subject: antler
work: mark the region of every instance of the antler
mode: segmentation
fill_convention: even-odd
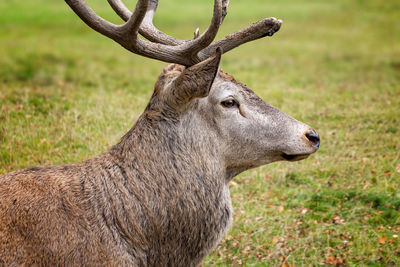
[[[172,63],[176,63],[187,66],[191,66],[215,54],[216,47],[220,47],[224,53],[244,43],[267,36],[272,36],[280,27],[282,22],[274,18],[268,18],[260,21],[248,27],[229,35],[222,39],[212,43],[224,18],[227,13],[227,8],[229,4],[229,0],[214,0],[214,7],[213,16],[210,25],[206,31],[200,35],[198,33],[193,39],[187,40],[179,40],[164,33],[157,29],[153,24],[153,18],[158,5],[158,0],[139,0],[133,13],[123,4],[121,0],[107,0],[116,13],[126,22],[121,25],[115,25],[103,19],[99,16],[86,4],[84,0],[65,0],[77,15],[90,27],[100,33],[112,39],[128,50],[136,54],[166,62]],[[138,36],[140,34],[148,40],[143,40]]]

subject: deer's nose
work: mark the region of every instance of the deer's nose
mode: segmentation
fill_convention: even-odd
[[[313,130],[310,132],[305,134],[305,135],[312,145],[313,146],[316,148],[319,148],[320,144],[320,138],[318,134]]]

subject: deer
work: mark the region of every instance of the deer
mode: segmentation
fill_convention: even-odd
[[[246,170],[277,161],[295,161],[304,159],[318,150],[321,139],[313,128],[293,118],[263,101],[248,87],[220,69],[221,56],[239,45],[274,34],[280,29],[282,21],[275,18],[266,18],[216,41],[215,37],[226,14],[229,0],[215,0],[212,19],[208,28],[201,35],[197,29],[193,39],[181,40],[163,33],[154,26],[153,20],[158,4],[158,0],[138,0],[133,13],[119,0],[108,0],[109,4],[125,22],[121,25],[115,25],[101,18],[82,0],[65,0],[75,13],[92,29],[113,40],[134,54],[169,63],[163,70],[155,84],[153,93],[144,111],[129,131],[107,152],[82,162],[56,166],[31,167],[0,175],[0,265],[81,266],[197,266],[219,243],[231,226],[233,213],[228,182]]]

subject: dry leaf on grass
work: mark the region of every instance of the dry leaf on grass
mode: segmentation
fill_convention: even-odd
[[[340,266],[341,266],[345,265],[346,261],[343,258],[337,257],[335,255],[331,255],[329,256],[324,259],[324,263],[331,265]]]
[[[281,266],[282,267],[295,267],[295,265],[293,264],[289,265],[291,264],[289,264],[285,261],[284,261]]]
[[[385,244],[386,242],[386,238],[387,240],[386,236],[383,236],[379,238],[378,243],[381,244]]]
[[[277,243],[280,239],[280,237],[279,236],[275,236],[272,238],[272,242],[275,243]]]

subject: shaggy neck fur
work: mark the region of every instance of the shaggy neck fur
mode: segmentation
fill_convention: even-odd
[[[103,214],[101,220],[105,221],[112,236],[117,236],[128,250],[136,248],[129,252],[141,263],[155,265],[163,262],[172,266],[195,265],[216,246],[231,224],[231,205],[224,166],[220,159],[219,150],[212,141],[214,136],[202,133],[193,121],[201,119],[192,114],[175,119],[169,119],[148,108],[133,127],[110,152],[104,155],[108,166],[101,166],[103,177],[113,177],[102,182],[108,190],[108,196],[102,196]],[[110,203],[114,203],[113,207],[123,207],[115,210]]]

